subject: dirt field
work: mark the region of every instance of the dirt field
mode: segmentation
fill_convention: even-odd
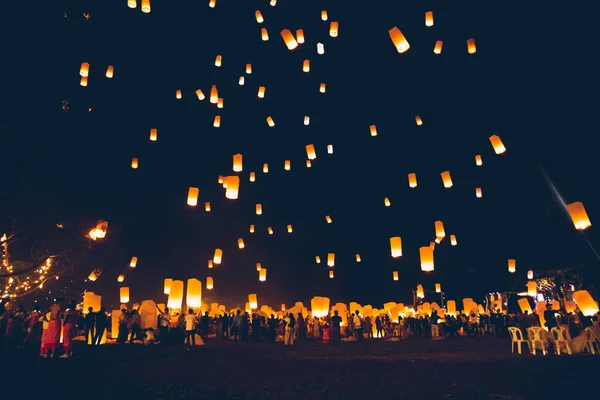
[[[40,359],[33,351],[22,350],[15,353],[3,354],[2,381],[22,390],[28,399],[42,393],[63,398],[96,399],[270,398],[275,399],[461,399],[539,399],[570,398],[583,382],[596,382],[600,372],[600,356],[585,355],[569,356],[511,355],[509,339],[480,337],[475,339],[461,338],[437,341],[414,338],[401,342],[368,341],[361,343],[343,343],[336,347],[315,342],[309,342],[286,347],[281,344],[235,344],[214,340],[192,352],[186,352],[183,345],[164,347],[158,345],[146,348],[141,345],[107,345],[96,348],[88,348],[80,344],[73,359]],[[57,391],[46,392],[53,386]]]

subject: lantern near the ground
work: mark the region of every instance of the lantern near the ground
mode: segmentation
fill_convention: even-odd
[[[305,39],[303,29],[298,29],[296,32],[296,39],[299,44],[301,44],[305,43]]]
[[[173,279],[171,278],[165,278],[164,283],[164,294],[168,295],[170,294],[171,286],[173,282]]]
[[[252,309],[257,309],[258,307],[257,295],[255,294],[250,294],[248,295],[248,299],[249,307]]]
[[[130,261],[130,266],[131,268],[135,268],[137,266],[138,258],[134,256],[133,256]]]
[[[199,309],[202,305],[201,298],[202,300],[202,284],[197,278],[191,278],[187,280],[186,304],[188,308]]]
[[[496,154],[500,154],[505,153],[506,149],[503,143],[498,135],[493,135],[489,137],[490,142]]]
[[[121,287],[120,290],[120,303],[125,304],[129,302],[130,300],[130,298],[129,287]]]
[[[328,253],[327,260],[327,265],[330,267],[334,267],[335,265],[335,254],[333,253]]]
[[[457,241],[456,236],[452,234],[451,236],[450,234],[450,238],[451,244],[452,246],[456,246],[457,245]]]
[[[199,188],[193,187],[189,187],[188,192],[187,200],[187,204],[194,207],[197,206],[199,193]]]
[[[567,210],[576,229],[579,230],[584,230],[588,228],[592,225],[582,202],[574,202],[567,205]]]
[[[515,273],[516,271],[516,260],[514,259],[509,259],[508,262],[508,272],[511,273]]]
[[[441,177],[445,188],[450,188],[454,185],[453,184],[449,171],[445,171],[441,173]]]
[[[598,305],[590,294],[587,290],[578,290],[573,293],[573,297],[575,302],[576,302],[577,306],[585,316],[592,316],[596,315],[599,311]]]
[[[395,237],[391,237],[390,239],[390,243],[391,255],[393,258],[397,258],[402,256],[402,245],[401,238],[397,236]]]
[[[238,176],[231,176],[227,178],[227,184],[226,193],[225,195],[227,199],[237,199],[239,195],[239,184],[240,180]]]
[[[416,173],[409,173],[408,176],[409,187],[412,188],[418,187],[417,186],[417,180]]]
[[[259,272],[259,281],[263,282],[267,280],[267,269],[265,268],[261,268],[261,270]]]
[[[434,250],[429,246],[423,246],[419,248],[420,252],[421,270],[425,272],[429,272],[434,270]]]
[[[519,299],[518,300],[518,304],[520,308],[522,313],[528,312],[526,313],[531,314],[533,313],[531,306],[527,298],[521,298]]]
[[[434,24],[433,12],[431,11],[429,11],[425,13],[425,25],[428,27],[432,27]]]
[[[446,303],[446,310],[447,308],[446,314],[456,316],[456,302],[453,300],[448,300]]]
[[[440,283],[436,283],[435,285],[435,289],[436,293],[441,293],[441,285]]]
[[[214,287],[214,282],[212,277],[207,277],[206,280],[206,289],[208,290],[212,290]]]
[[[528,281],[527,284],[527,288],[528,296],[530,296],[534,298],[536,298],[537,294],[537,286],[535,281]]]
[[[333,22],[333,20],[330,24],[330,26],[329,33],[332,38],[334,38],[338,37],[339,31],[339,23],[337,22]]]
[[[222,260],[222,257],[223,253],[221,249],[218,248],[214,250],[213,263],[217,265],[221,264]]]
[[[283,29],[280,33],[286,45],[289,50],[293,50],[297,48],[298,44],[290,30],[286,29]]]
[[[433,52],[438,55],[441,54],[443,45],[443,41],[439,40],[435,43]]]
[[[403,34],[398,27],[394,27],[389,30],[389,35],[394,45],[399,53],[403,53],[407,51],[410,47],[410,45]]]
[[[393,279],[394,281],[398,281],[399,279],[399,275],[398,271],[393,271]]]
[[[242,154],[235,154],[233,157],[233,171],[236,172],[242,172],[243,170],[243,158]]]
[[[471,38],[467,40],[467,46],[469,55],[470,54],[472,54],[476,53],[477,49],[476,48],[475,39],[473,38]]]

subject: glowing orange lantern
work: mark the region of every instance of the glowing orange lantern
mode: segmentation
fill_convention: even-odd
[[[138,169],[138,164],[139,166],[138,159],[136,158],[132,158],[131,167],[133,169]]]
[[[268,165],[269,164],[265,163],[263,165],[263,173],[266,173],[264,174],[268,173],[269,170]]]
[[[260,11],[258,10],[255,11],[255,17],[258,24],[259,22],[259,24],[264,22],[264,19]]]
[[[293,233],[293,229],[292,225],[288,224],[287,227],[288,234],[289,233]]]
[[[333,270],[329,270],[329,278],[332,279],[334,278],[334,272]]]
[[[238,79],[238,83],[241,87],[242,86],[245,84],[245,80],[244,76],[240,76],[239,81]]]
[[[208,268],[211,269],[213,268],[213,260],[208,260]]]
[[[307,59],[303,61],[303,72],[309,72],[310,70],[310,60]]]
[[[435,285],[435,289],[436,293],[441,293],[441,285],[440,283],[436,283]]]
[[[106,77],[110,79],[111,78],[113,78],[114,74],[114,67],[110,65],[109,65],[106,72]]]
[[[180,99],[182,98],[182,94],[181,90],[176,90],[176,99]]]
[[[82,76],[80,80],[80,86],[85,87],[89,86],[88,85],[88,77],[86,76]]]
[[[120,283],[124,281],[125,277],[122,273],[121,275],[118,276],[117,281],[118,282]]]
[[[481,155],[476,155],[475,157],[475,161],[477,166],[482,166],[482,160]]]
[[[221,117],[218,115],[216,115],[213,122],[213,127],[218,128],[220,127],[221,121]]]
[[[588,228],[592,225],[582,202],[575,202],[567,205],[567,210],[571,218],[574,225],[577,230],[584,230]]]
[[[218,90],[216,86],[217,85],[212,85],[211,88],[209,100],[211,104],[217,104],[218,102],[219,95],[218,94]]]
[[[157,129],[155,128],[151,128],[150,131],[150,141],[157,141]]]
[[[247,65],[246,63],[246,68],[245,70],[246,74],[252,74],[252,66],[249,62]]]
[[[222,260],[223,253],[222,250],[217,248],[214,252],[213,261],[214,264],[219,265],[221,264]]]
[[[491,135],[489,139],[493,148],[494,148],[495,153],[499,155],[503,153],[507,150],[506,149],[504,145],[499,136],[495,135]]]
[[[356,262],[359,262],[357,263],[361,262],[361,259],[360,254],[356,254],[355,256]]]
[[[255,208],[256,212],[256,215],[262,215],[262,205],[260,204],[256,204]]]
[[[129,302],[130,301],[130,297],[129,288],[127,287],[121,287],[120,290],[120,303],[125,304]]]
[[[329,33],[332,38],[334,38],[338,37],[339,29],[339,23],[337,22],[331,22],[330,24],[330,28]]]
[[[280,33],[286,45],[289,50],[293,50],[297,48],[298,44],[290,30],[286,29],[283,29]]]
[[[188,192],[187,200],[187,204],[194,207],[197,205],[198,201],[199,192],[199,188],[193,187],[189,187]]]
[[[269,39],[269,37],[268,32],[266,28],[262,28],[261,31],[261,37],[263,41],[268,41]]]
[[[269,235],[273,235],[274,231],[273,231],[272,227],[268,227],[268,233]]]
[[[239,249],[243,249],[245,248],[245,244],[244,243],[243,238],[239,238],[237,242],[238,243],[238,247]]]
[[[142,0],[141,5],[141,9],[143,13],[150,13],[151,11],[150,0]]]
[[[134,257],[131,258],[130,265],[131,268],[135,268],[137,266],[138,258],[134,256]]]
[[[433,52],[438,55],[441,54],[443,45],[443,41],[439,40],[437,41],[436,41]]]
[[[530,296],[536,298],[537,294],[537,286],[535,281],[530,281],[528,282],[527,283],[527,288],[528,296]]]
[[[324,44],[319,42],[318,44],[317,42],[317,52],[319,55],[323,55],[325,51],[324,46]]]
[[[255,172],[250,172],[249,178],[250,182],[255,182]]]
[[[407,51],[410,47],[410,45],[401,31],[397,27],[393,27],[393,28],[389,30],[389,34],[392,41],[398,52],[399,53],[403,53]]]
[[[321,18],[323,21],[327,21],[328,19],[328,14],[326,10],[322,10],[321,13]]]
[[[275,125],[275,123],[272,117],[270,116],[269,115],[266,119],[267,123],[268,123],[269,127],[274,127]]]
[[[391,255],[393,258],[397,258],[402,256],[402,245],[401,238],[399,237],[391,237],[390,240]]]
[[[238,153],[233,156],[233,171],[236,172],[242,172],[243,170],[243,155]]]
[[[398,281],[399,279],[399,275],[398,271],[393,271],[393,279],[394,281]]]
[[[423,124],[421,117],[418,114],[416,117],[415,115],[415,120],[417,125],[420,126]]]
[[[509,273],[515,273],[516,271],[516,260],[514,259],[509,259],[508,262],[508,269]]]
[[[428,11],[425,15],[425,25],[428,27],[430,27],[434,25],[433,13],[432,11]]]
[[[328,214],[325,218],[327,223],[330,224],[332,223],[332,220],[330,216]]]
[[[208,290],[212,290],[214,286],[214,282],[212,277],[207,277],[206,280],[206,289]]]
[[[205,98],[205,96],[201,89],[197,89],[195,92],[195,93],[200,101],[204,100]]]
[[[473,38],[471,38],[467,40],[468,53],[471,54],[472,54],[476,53],[477,49],[476,51],[475,39]]]
[[[326,91],[326,85],[325,83],[321,83],[320,86],[319,90],[321,93],[325,93]]]
[[[450,239],[451,243],[452,246],[456,246],[457,244],[457,240],[455,235],[450,235]]]
[[[239,194],[239,184],[240,180],[238,176],[231,176],[227,178],[227,186],[225,195],[227,199],[237,199]]]
[[[210,212],[211,210],[211,206],[210,202],[205,202],[205,210],[206,212]]]
[[[585,316],[592,316],[596,315],[599,311],[598,305],[587,290],[578,290],[573,293],[573,297],[575,302],[577,306]]]
[[[417,182],[416,173],[409,173],[408,176],[409,186],[410,188],[414,188],[417,187]]]
[[[321,261],[319,256],[315,256],[315,261],[318,265],[319,263],[320,265]]]
[[[257,97],[260,98],[264,98],[265,93],[265,89],[266,90],[264,86],[260,86],[258,90],[258,92]]]
[[[306,150],[307,156],[309,160],[312,160],[316,159],[316,152],[313,144],[309,144],[307,145],[306,146]]]
[[[389,198],[385,197],[387,198],[384,198],[384,204],[387,208],[388,207],[391,205]]]
[[[222,57],[221,55],[217,55],[215,61],[215,66],[220,67],[222,64]]]
[[[332,146],[331,144],[327,146],[327,153],[329,154],[333,154],[333,144]]]
[[[441,173],[442,180],[445,188],[451,188],[453,185],[449,170]]]
[[[173,280],[172,278],[171,278],[166,278],[164,281],[164,294],[170,294],[171,284],[172,286]]]
[[[254,233],[255,229],[254,224],[251,224],[249,230],[250,233]]]
[[[439,238],[444,238],[446,235],[443,222],[441,221],[436,221],[435,223],[436,237]]]
[[[263,282],[267,280],[267,269],[265,268],[261,268],[261,270],[259,272],[259,281]]]
[[[334,267],[335,263],[335,254],[333,253],[328,253],[327,259],[327,263],[328,267]]]
[[[310,118],[309,116],[305,116],[304,119],[304,125],[307,126],[310,124]]]
[[[476,196],[477,198],[481,198],[482,196],[482,189],[480,188],[476,188]]]
[[[284,169],[288,171],[291,169],[291,161],[289,160],[285,160],[284,165]]]
[[[80,67],[80,73],[79,71],[80,76],[84,77],[88,77],[89,75],[89,63],[85,62],[83,62]]]
[[[533,272],[533,270],[529,270],[527,273],[527,279],[532,280],[534,275]]]
[[[376,125],[372,125],[368,128],[370,129],[370,134],[372,137],[377,136],[377,132]]]
[[[422,271],[429,272],[434,270],[434,250],[429,246],[424,246],[419,248],[420,252],[421,268]]]
[[[301,44],[305,43],[305,39],[303,30],[302,29],[298,29],[296,32],[296,39],[299,44]]]

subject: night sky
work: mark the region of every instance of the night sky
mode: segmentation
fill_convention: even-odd
[[[415,2],[303,1],[279,0],[274,8],[267,1],[218,0],[213,10],[207,1],[153,1],[150,15],[127,7],[127,1],[52,1],[40,8],[13,4],[4,13],[3,101],[0,134],[3,168],[2,209],[19,204],[21,215],[32,197],[40,199],[60,220],[108,220],[110,231],[76,279],[74,290],[89,289],[114,302],[118,297],[117,275],[126,272],[133,302],[151,298],[163,303],[162,279],[215,278],[215,290],[205,291],[203,300],[243,306],[248,293],[257,293],[261,304],[304,302],[317,295],[378,306],[387,301],[412,302],[411,290],[419,283],[430,289],[439,281],[448,299],[474,298],[479,302],[487,291],[524,290],[527,269],[542,270],[598,262],[547,186],[539,170],[543,166],[567,202],[583,201],[593,224],[598,200],[592,93],[598,85],[591,78],[591,37],[580,10],[530,9],[486,2]],[[448,238],[435,248],[435,272],[421,272],[418,249],[435,238],[434,221],[443,220],[447,235],[456,234],[459,246],[451,247]],[[244,154],[239,200],[227,200],[217,176],[232,175],[232,155]],[[283,28],[305,31],[306,43],[289,52],[279,33]],[[412,46],[407,53],[398,54],[387,32],[397,25]],[[403,257],[391,259],[389,237],[402,236]],[[224,263],[210,271],[206,266],[216,247],[224,250]],[[3,214],[0,229],[19,231],[19,217]],[[224,102],[223,110],[208,102],[211,85],[216,85]],[[189,186],[200,188],[198,208],[185,205]],[[89,87],[79,86],[80,63],[90,62]],[[499,134],[508,151],[496,156],[488,138]],[[315,144],[318,158],[306,169],[305,144]],[[335,279],[328,279],[327,252],[336,253]],[[83,283],[88,273],[99,266],[105,271],[96,283]],[[439,174],[449,169],[455,186],[444,190]],[[267,283],[257,282],[256,261],[268,269]],[[417,173],[418,187],[410,190],[406,179],[409,172]],[[329,22],[339,21],[339,37],[329,37]],[[435,26],[425,28],[424,13],[434,11]],[[507,273],[508,258],[517,259],[517,274]],[[477,54],[468,54],[466,40],[476,39]],[[158,128],[158,142],[149,142],[149,128]],[[432,53],[436,40],[443,40],[443,54]],[[104,77],[108,64],[115,66],[114,79]],[[136,270],[128,268],[131,255],[140,258]],[[311,72],[302,72],[302,60],[311,60]],[[139,157],[140,169],[130,169],[131,157]],[[216,114],[223,118],[219,130],[211,125]],[[254,11],[261,10],[266,22],[257,24]],[[207,98],[200,102],[193,92],[200,87]],[[258,86],[266,86],[265,99],[257,99]],[[585,233],[593,244],[598,240],[593,228]],[[255,203],[263,204],[263,216],[254,215]],[[269,31],[270,41],[260,40],[263,26]],[[325,44],[325,55],[316,53],[316,42]],[[222,68],[214,67],[215,56],[223,55]],[[475,166],[474,155],[481,154],[484,166]],[[265,117],[272,116],[277,126],[269,129]],[[368,134],[371,124],[377,125],[378,137]],[[321,21],[320,10],[328,10],[329,21]],[[236,249],[239,237],[244,238],[246,249]],[[475,198],[475,187],[482,187],[483,199]],[[63,99],[69,101],[70,111],[60,110]],[[249,172],[256,171],[256,183],[248,182]],[[212,212],[204,212],[204,201],[211,201]],[[286,159],[291,160],[291,172],[282,168]],[[244,73],[246,63],[252,63],[252,75]],[[248,234],[249,224],[256,224],[256,234]],[[393,270],[399,271],[400,281],[392,281]],[[415,115],[421,115],[423,126],[415,125]],[[269,163],[269,174],[261,173],[264,162]],[[327,84],[327,92],[319,93],[319,83]],[[294,234],[286,233],[286,224],[293,224]],[[328,143],[335,147],[332,156],[326,153]],[[310,116],[310,126],[303,126],[304,115]],[[246,85],[237,85],[242,74]]]

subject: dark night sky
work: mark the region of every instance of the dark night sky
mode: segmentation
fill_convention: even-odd
[[[593,222],[600,195],[595,187],[592,103],[585,92],[597,90],[590,53],[591,27],[577,24],[581,10],[530,9],[486,2],[371,2],[279,0],[275,8],[267,1],[218,0],[215,10],[202,1],[153,1],[150,15],[126,7],[126,1],[54,1],[38,9],[14,5],[3,16],[8,41],[5,47],[0,142],[6,170],[2,202],[15,202],[25,191],[43,193],[65,216],[109,220],[108,240],[97,247],[97,259],[81,273],[101,265],[105,274],[89,288],[114,302],[118,292],[117,275],[125,271],[134,302],[151,297],[163,302],[162,278],[214,277],[216,289],[204,299],[243,305],[247,293],[258,293],[260,303],[289,304],[318,295],[379,306],[386,301],[411,301],[410,290],[420,283],[429,288],[440,281],[449,299],[480,296],[487,291],[521,289],[528,269],[540,270],[582,264],[597,266],[594,256],[558,205],[538,170],[543,165],[567,202],[583,201]],[[447,234],[456,234],[459,245],[451,248],[448,239],[435,248],[435,273],[420,272],[418,248],[434,238],[434,220],[444,221]],[[244,154],[239,201],[226,200],[216,177],[232,174],[232,155]],[[288,52],[278,31],[304,29],[308,43]],[[387,34],[398,25],[412,46],[408,53],[398,54]],[[224,110],[196,98],[193,92],[200,87],[207,96],[214,83],[224,99]],[[336,279],[328,279],[326,263],[314,263],[315,254],[325,259],[327,251],[336,253]],[[393,260],[388,249],[390,236],[402,236],[404,257]],[[224,265],[210,271],[206,266],[216,246],[224,250]],[[496,133],[509,149],[503,156],[495,155],[487,137]],[[200,187],[199,208],[185,206],[188,186]],[[318,157],[311,169],[305,168],[305,144],[315,143]],[[79,87],[79,65],[86,60],[91,66],[88,88]],[[258,261],[268,269],[268,282],[259,284],[254,265]],[[455,187],[443,189],[440,172],[450,170]],[[248,62],[254,67],[244,87],[237,84]],[[329,22],[340,21],[339,38],[328,37]],[[408,172],[417,172],[419,188],[408,189]],[[478,53],[468,55],[465,40],[475,37]],[[424,12],[434,11],[435,27],[424,26]],[[517,259],[517,275],[507,273],[507,258]],[[442,55],[432,53],[436,39],[444,42]],[[134,272],[126,267],[132,255],[140,257]],[[257,86],[266,86],[265,100],[256,99]],[[311,73],[302,73],[302,60],[311,59]],[[116,67],[112,81],[104,77],[107,65]],[[261,10],[266,22],[257,25],[253,11]],[[215,114],[222,115],[221,129],[211,127]],[[152,127],[158,128],[158,142],[147,140]],[[140,169],[130,170],[131,157],[139,157]],[[269,30],[270,42],[259,38],[262,26]],[[264,215],[254,215],[254,204],[263,203]],[[61,112],[61,99],[70,101],[70,112]],[[474,155],[482,154],[484,167],[475,167]],[[370,124],[377,124],[379,137],[369,136]],[[270,130],[264,118],[272,115],[277,126]],[[315,53],[318,41],[325,43],[325,55]],[[223,67],[214,67],[216,54],[223,55]],[[237,250],[238,237],[245,238],[246,250]],[[329,21],[320,21],[321,9],[329,10]],[[257,172],[257,183],[248,183],[249,171]],[[320,81],[328,84],[325,95],[318,92]],[[418,128],[413,119],[418,113],[425,123]],[[476,186],[483,187],[483,199],[474,196]],[[335,154],[326,155],[326,144],[334,144]],[[292,171],[282,169],[286,158],[292,161]],[[205,213],[202,204],[210,200],[213,211]],[[392,281],[392,270],[399,270],[400,282]],[[303,126],[303,115],[310,115],[311,126]],[[269,175],[261,173],[263,162],[269,163]],[[256,224],[257,234],[249,235],[248,225]],[[390,197],[392,207],[383,207],[383,197]],[[597,238],[593,228],[587,234],[593,244]],[[183,100],[174,99],[177,88],[183,91]],[[293,224],[294,234],[285,233],[286,224]],[[91,12],[91,21],[82,18],[83,11]],[[326,224],[325,215],[331,215],[334,224]],[[364,262],[353,261],[359,252]]]

